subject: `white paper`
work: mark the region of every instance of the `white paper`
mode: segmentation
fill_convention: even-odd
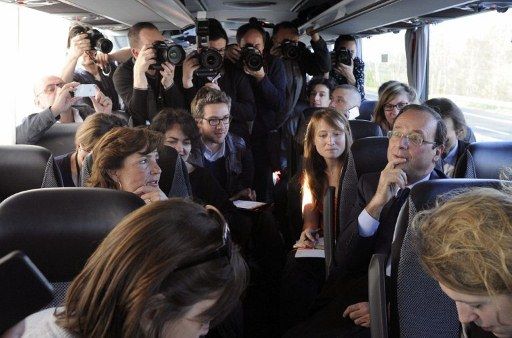
[[[262,202],[252,201],[240,200],[236,200],[232,203],[238,208],[252,210],[259,208],[266,205],[266,203]]]

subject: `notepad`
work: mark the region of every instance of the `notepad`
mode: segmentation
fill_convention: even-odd
[[[234,205],[238,208],[250,210],[255,210],[262,207],[266,205],[266,203],[262,202],[253,201],[241,200],[237,200],[233,201]]]
[[[324,239],[322,236],[315,245],[316,246],[312,249],[297,249],[296,252],[295,257],[298,258],[325,258],[324,243]]]

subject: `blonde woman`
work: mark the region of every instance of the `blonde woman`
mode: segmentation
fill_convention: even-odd
[[[460,321],[463,325],[465,337],[512,337],[512,193],[489,188],[478,188],[453,198],[433,210],[420,214],[415,221],[418,244],[422,262],[429,274],[438,281],[442,290],[455,301]]]

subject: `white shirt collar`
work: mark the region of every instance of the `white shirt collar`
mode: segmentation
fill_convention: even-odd
[[[203,147],[203,154],[206,160],[213,162],[217,160],[225,155],[225,142],[222,143],[218,151],[214,152],[203,142],[202,141]]]

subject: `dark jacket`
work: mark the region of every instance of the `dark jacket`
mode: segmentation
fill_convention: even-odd
[[[378,229],[373,236],[365,237],[360,236],[358,225],[358,218],[360,214],[373,197],[377,189],[380,176],[379,172],[363,174],[359,179],[358,190],[358,195],[345,229],[341,229],[337,242],[335,252],[336,270],[343,271],[343,273],[352,272],[357,275],[360,274],[366,274],[371,257],[375,253],[380,253],[389,254],[396,221],[400,209],[405,201],[397,204],[393,198],[384,206],[379,218],[380,224]],[[443,173],[434,169],[431,174],[429,180],[447,178]]]
[[[227,175],[227,181],[226,186],[223,187],[228,193],[231,196],[248,187],[253,188],[254,168],[253,158],[251,152],[247,147],[245,142],[241,137],[228,133],[225,140],[226,145],[225,152],[225,156],[216,161],[225,161],[225,167]],[[196,166],[204,167],[205,158],[202,154],[192,153],[187,161]]]
[[[464,154],[466,149],[469,145],[470,144],[466,142],[461,140],[458,140],[456,156],[455,167],[456,168],[460,161],[461,156]],[[443,159],[442,157],[436,164],[436,169],[442,171],[443,171],[444,168]]]
[[[251,82],[255,98],[257,113],[252,132],[252,139],[264,139],[269,132],[278,128],[281,117],[285,108],[286,94],[286,75],[283,61],[268,54],[266,58],[265,70],[266,76],[259,82],[252,77]]]
[[[256,115],[256,109],[254,96],[251,85],[249,76],[229,61],[225,61],[222,75],[218,80],[218,85],[231,99],[231,108],[230,113],[233,118],[231,122],[229,131],[234,134],[248,140],[249,131],[247,122],[254,120]],[[185,96],[185,104],[188,110],[192,101],[198,90],[208,82],[207,78],[194,76],[193,81],[194,87],[187,89],[183,89]],[[182,67],[179,67],[179,71],[176,74],[175,78],[181,83]]]
[[[183,93],[175,83],[165,91],[160,82],[160,75],[157,71],[155,78],[147,76],[148,86],[148,90],[137,89],[133,88],[133,76],[134,60],[130,59],[118,67],[114,74],[114,82],[115,88],[125,103],[125,108],[133,120],[134,125],[145,125],[147,121],[151,121],[156,114],[163,108],[167,107],[176,108],[184,108],[184,103]]]
[[[363,101],[365,97],[364,84],[364,62],[357,57],[352,61],[354,62],[353,73],[356,81],[355,86],[359,92]],[[344,76],[340,75],[333,70],[330,70],[330,77],[335,85],[347,84],[348,82]]]

